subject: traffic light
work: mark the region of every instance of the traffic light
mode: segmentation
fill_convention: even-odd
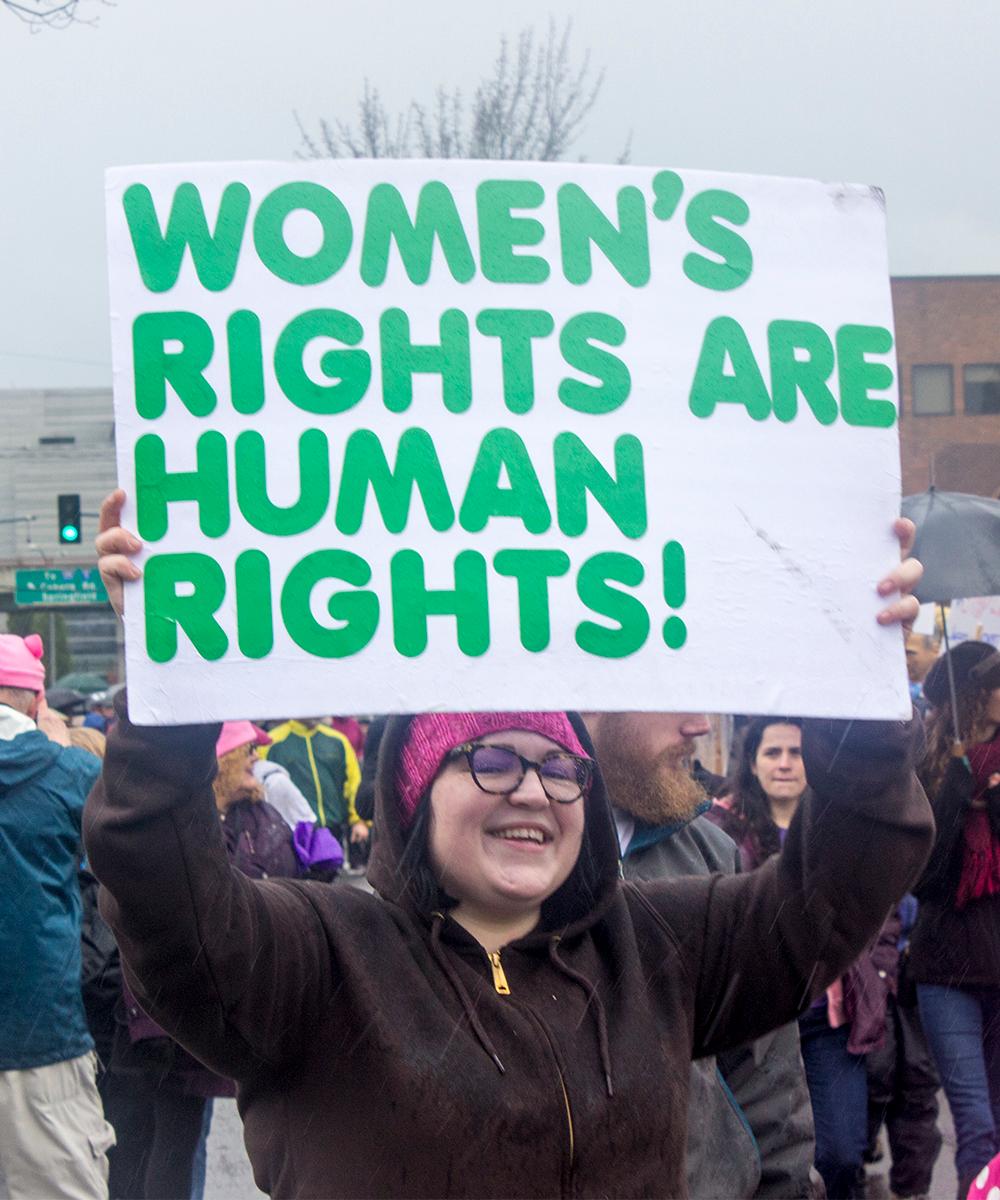
[[[79,494],[60,494],[57,498],[57,513],[59,537],[59,542],[65,544],[79,544],[82,535],[81,520],[81,503]]]

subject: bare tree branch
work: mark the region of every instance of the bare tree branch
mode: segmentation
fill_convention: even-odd
[[[432,108],[416,100],[392,117],[377,90],[366,78],[356,124],[318,120],[319,138],[309,132],[297,112],[293,114],[300,133],[299,157],[453,157],[550,161],[564,157],[578,137],[602,90],[605,72],[594,73],[589,53],[574,67],[571,43],[572,21],[568,18],[561,31],[551,19],[546,36],[539,41],[533,28],[521,29],[513,49],[507,37],[502,37],[491,74],[478,85],[469,104],[459,91],[438,87]],[[626,162],[630,154],[630,139],[617,161]]]
[[[99,14],[85,18],[79,14],[80,4],[93,2],[93,0],[0,0],[0,4],[29,26],[34,33],[44,27],[61,29],[73,24],[84,24],[94,26],[99,22]],[[104,7],[114,7],[114,0],[98,0]]]

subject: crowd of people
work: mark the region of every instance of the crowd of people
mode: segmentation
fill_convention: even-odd
[[[909,723],[804,720],[793,715],[741,718],[725,778],[706,771],[696,757],[708,720],[693,713],[433,713],[360,720],[344,717],[165,728],[133,726],[122,694],[106,731],[71,729],[46,707],[41,639],[0,636],[0,849],[4,864],[0,989],[0,1197],[201,1197],[212,1097],[237,1095],[257,1185],[273,1196],[861,1197],[885,1127],[893,1196],[926,1196],[941,1144],[936,1097],[943,1086],[956,1125],[958,1200],[985,1186],[1000,1145],[1000,651],[965,641],[946,655],[908,655],[920,717]],[[98,546],[112,602],[136,569],[112,499]],[[883,582],[884,624],[912,620],[918,567],[907,559]],[[950,705],[949,664],[957,695],[958,730]],[[346,878],[367,866],[368,888]]]

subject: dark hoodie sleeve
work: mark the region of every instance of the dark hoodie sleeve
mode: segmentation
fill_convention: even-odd
[[[118,940],[127,976],[144,1009],[174,1037],[219,1073],[238,1079],[251,1074],[262,1061],[273,1065],[296,1053],[298,1043],[315,1024],[332,991],[332,957],[321,922],[304,885],[283,881],[255,882],[244,877],[229,864],[212,792],[218,726],[155,728],[133,726],[123,712],[109,738],[103,772],[90,795],[84,815],[84,835],[91,868],[102,884],[101,910]]]
[[[931,847],[934,829],[930,806],[912,770],[915,734],[907,724],[838,721],[808,721],[804,727],[804,752],[810,788],[789,831],[782,852],[754,871],[741,875],[685,880],[655,886],[645,893],[679,944],[694,993],[693,1035],[695,1056],[717,1052],[760,1035],[796,1016],[855,959],[873,939],[892,908],[918,877]]]
[[[355,807],[359,817],[367,821],[373,821],[375,813],[375,781],[380,748],[388,717],[384,715],[377,715],[369,726],[364,745],[364,753],[361,769],[361,776],[355,799]]]

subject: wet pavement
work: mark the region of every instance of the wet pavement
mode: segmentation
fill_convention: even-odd
[[[954,1167],[955,1141],[954,1125],[944,1094],[939,1092],[940,1113],[938,1123],[943,1136],[943,1145],[935,1166],[928,1200],[956,1200],[957,1179]],[[887,1200],[890,1196],[888,1181],[890,1162],[887,1150],[884,1128],[880,1136],[880,1144],[885,1156],[876,1164],[870,1164],[867,1169],[868,1181],[866,1192],[867,1200]]]
[[[243,1142],[242,1125],[234,1099],[217,1099],[214,1103],[213,1116],[208,1145],[205,1200],[252,1200],[263,1195],[255,1186]]]

